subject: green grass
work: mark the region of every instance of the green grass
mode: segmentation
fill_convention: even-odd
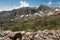
[[[43,20],[40,18],[31,19],[18,21],[0,21],[0,29],[5,30],[20,31],[24,30],[27,31],[34,31],[47,29],[51,30],[52,29],[60,29],[60,18],[59,20],[60,17],[58,17],[52,16],[54,17],[51,16],[47,18],[48,19]],[[55,19],[54,20],[54,18],[55,18]],[[51,21],[53,22],[50,22]],[[54,24],[55,23],[57,24]]]

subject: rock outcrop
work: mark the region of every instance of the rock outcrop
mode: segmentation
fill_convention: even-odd
[[[43,30],[43,31],[39,30],[37,32],[16,31],[16,32],[12,32],[13,31],[7,30],[7,31],[0,30],[0,40],[60,40],[60,29],[59,30]],[[15,39],[15,38],[17,38]],[[14,39],[13,39],[14,38]]]

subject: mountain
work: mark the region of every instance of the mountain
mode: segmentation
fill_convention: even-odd
[[[46,10],[50,10],[51,8],[47,6],[43,5],[40,5],[38,9],[39,11]]]
[[[48,8],[49,10],[49,7],[43,6],[42,5],[38,8],[34,7],[25,7],[17,9],[13,9],[12,11],[4,11],[0,12],[0,20],[8,20],[18,18],[24,15],[28,16],[30,14],[34,14],[38,12],[38,10],[41,10],[39,9],[43,10],[40,8],[46,9],[44,8]]]
[[[18,16],[29,14],[32,14],[37,12],[36,8],[28,7],[22,7],[24,8],[14,9],[11,11],[4,11],[0,12],[0,19],[3,19],[1,20],[6,19],[13,19]]]
[[[34,7],[25,7],[17,9],[13,9],[12,11],[4,11],[0,12],[0,29],[6,30],[19,31],[19,30],[22,31],[20,30],[32,31],[36,31],[42,29],[40,30],[49,29],[60,29],[60,10],[59,12],[60,8],[52,8],[44,5],[40,5],[38,8]]]
[[[40,14],[43,13],[45,13],[46,10],[48,14],[49,12],[49,11],[53,9],[53,8],[43,5],[40,5],[38,8],[34,7],[23,7],[18,9],[14,9],[11,11],[4,11],[0,12],[0,20],[5,20],[3,21],[8,20],[17,20],[17,19],[21,20],[23,17],[23,19],[28,18],[34,18],[40,16]],[[41,12],[41,13],[40,13],[40,12]]]

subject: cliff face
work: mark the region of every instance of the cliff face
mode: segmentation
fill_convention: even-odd
[[[20,35],[20,39],[22,37],[22,39],[21,40],[60,40],[60,29],[57,30],[43,30],[43,31],[40,30],[36,32],[16,31],[16,32],[12,32],[12,31],[8,30],[7,31],[2,31],[2,30],[0,31],[0,40],[12,40],[10,38],[15,37],[16,34],[17,36]],[[21,35],[23,35],[21,36]],[[20,34],[21,33],[21,34]],[[17,38],[18,38],[18,37]],[[18,39],[17,39],[18,40]]]
[[[36,8],[28,7],[22,7],[24,8],[14,9],[11,11],[4,11],[0,12],[0,18],[1,20],[5,19],[5,20],[9,19],[13,19],[17,17],[20,17],[21,15],[32,14],[36,13],[37,12]]]

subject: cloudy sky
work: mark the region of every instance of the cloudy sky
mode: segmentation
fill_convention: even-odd
[[[42,4],[43,5],[51,6],[52,7],[56,7],[56,6],[60,7],[60,0],[0,0],[0,11],[3,11],[8,10],[6,11],[19,8],[24,7],[37,7]]]

